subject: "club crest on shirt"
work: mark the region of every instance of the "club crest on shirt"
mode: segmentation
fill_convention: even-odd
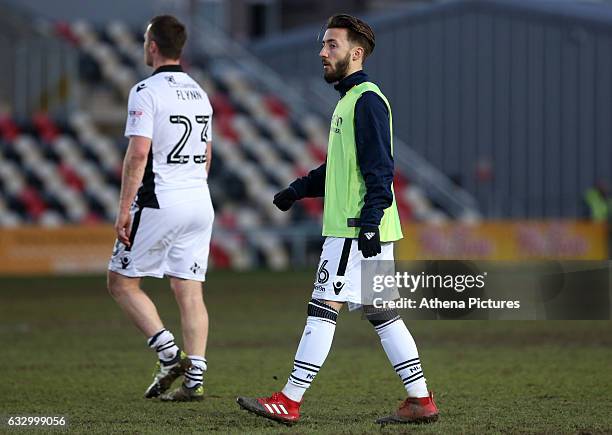
[[[196,262],[194,262],[190,269],[193,274],[198,275],[203,274],[204,271],[203,270],[201,266]]]

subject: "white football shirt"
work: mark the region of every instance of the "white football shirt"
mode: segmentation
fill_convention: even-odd
[[[131,89],[128,102],[128,113],[125,132],[125,136],[143,136],[151,139],[152,143],[142,183],[135,202],[142,207],[165,208],[184,201],[195,201],[209,197],[203,192],[207,188],[206,157],[206,143],[212,140],[212,107],[206,93],[188,74],[184,73],[179,65],[167,65],[157,69],[152,76],[140,82]]]

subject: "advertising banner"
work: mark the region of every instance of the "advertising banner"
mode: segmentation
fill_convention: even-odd
[[[405,225],[403,229],[404,237],[397,245],[396,258],[400,260],[465,259],[496,260],[527,260],[550,259],[577,260],[602,260],[608,258],[608,237],[606,224],[578,221],[489,221],[471,225],[454,222],[439,225],[433,224],[417,223]]]
[[[109,224],[99,226],[69,226],[57,228],[25,227],[0,230],[0,274],[5,275],[82,273],[105,272],[112,251],[115,238],[114,230]]]

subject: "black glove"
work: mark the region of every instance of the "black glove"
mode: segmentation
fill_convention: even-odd
[[[367,258],[375,256],[381,252],[381,247],[379,229],[377,226],[366,226],[361,227],[358,238],[358,248],[362,253],[365,258]]]
[[[293,187],[289,186],[289,187],[275,194],[273,201],[274,205],[282,211],[286,211],[290,209],[294,202],[299,199],[297,192]]]

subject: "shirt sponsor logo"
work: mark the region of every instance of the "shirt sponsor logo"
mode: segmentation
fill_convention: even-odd
[[[181,82],[177,81],[173,75],[169,75],[164,77],[170,87],[177,88],[188,88],[197,89],[198,87],[197,85],[193,83]]]
[[[131,262],[131,258],[129,256],[125,255],[120,260],[122,269],[127,269]]]
[[[130,110],[128,111],[129,119],[129,123],[132,127],[136,126],[139,122],[141,118],[144,113],[140,110]]]
[[[332,131],[335,133],[340,134],[341,132],[341,128],[343,121],[342,117],[339,116],[334,114],[332,118],[331,125]]]
[[[340,293],[343,288],[345,284],[345,277],[343,276],[336,276],[333,281],[334,294],[338,295]]]

